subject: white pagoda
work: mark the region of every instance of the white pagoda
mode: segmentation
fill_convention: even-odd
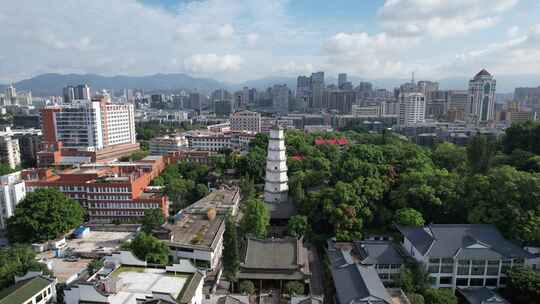
[[[284,131],[280,127],[276,127],[271,130],[269,139],[266,169],[265,187],[264,198],[265,202],[274,204],[288,201],[288,183],[286,159],[286,153],[284,135]]]

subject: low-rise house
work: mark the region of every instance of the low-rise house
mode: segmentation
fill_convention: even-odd
[[[277,239],[263,239],[247,238],[245,247],[241,259],[240,270],[237,276],[239,280],[252,280],[259,291],[270,288],[277,288],[282,289],[288,281],[298,281],[306,286],[305,290],[309,290],[311,274],[308,258],[308,250],[303,244],[302,239],[291,238]]]
[[[80,282],[70,285],[64,292],[64,300],[66,304],[92,303],[97,304],[152,304],[156,303],[163,304],[200,304],[203,297],[202,293],[204,275],[188,261],[184,260],[177,264],[163,268],[150,265],[132,255],[131,252],[123,251],[106,257],[102,268],[86,282]]]
[[[502,235],[494,225],[480,224],[433,224],[425,227],[414,227],[396,226],[403,237],[402,245],[407,253],[417,261],[425,265],[429,273],[435,280],[433,287],[444,287],[448,288],[465,287],[489,287],[493,288],[506,286],[506,271],[512,267],[527,265],[534,256],[506,239]]]
[[[506,300],[494,291],[488,288],[467,288],[463,289],[459,288],[457,290],[457,295],[461,302],[459,303],[468,304],[510,304],[510,302]]]
[[[359,264],[365,266],[373,266],[384,284],[392,283],[397,281],[399,277],[400,271],[405,262],[405,255],[399,245],[387,240],[363,240],[365,241],[343,242],[337,242],[332,245],[337,249],[341,251],[344,258],[349,264]]]
[[[374,266],[363,265],[354,261],[349,251],[340,249],[336,242],[329,240],[327,252],[330,262],[330,268],[336,292],[336,299],[338,304],[348,304],[352,303],[359,304],[410,304],[409,300],[401,290],[397,288],[386,288],[380,278]]]
[[[15,284],[1,291],[0,292],[0,304],[42,304],[56,302],[56,279],[45,276],[38,272],[30,272],[22,277],[15,277]]]
[[[205,214],[191,214],[180,212],[175,216],[174,223],[168,223],[153,232],[159,239],[164,240],[170,250],[170,254],[174,262],[180,259],[189,259],[199,266],[212,269],[218,266],[222,254],[223,246],[223,236],[225,228],[224,218],[221,216],[210,217]]]

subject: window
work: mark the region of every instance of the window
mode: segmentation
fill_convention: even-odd
[[[499,279],[499,284],[502,285],[506,285],[507,279],[506,277],[502,277],[500,278]]]
[[[440,277],[439,280],[439,284],[443,285],[447,285],[452,284],[452,277]]]
[[[428,272],[431,273],[439,273],[439,267],[438,265],[436,266],[429,266],[428,268]]]
[[[453,273],[453,266],[451,265],[443,265],[441,268],[441,273]]]
[[[429,261],[429,263],[436,264],[438,264],[440,261],[440,259],[436,258],[430,258]]]
[[[497,286],[497,280],[496,278],[492,278],[490,279],[486,279],[486,283],[485,284],[486,286],[495,287]]]
[[[466,278],[457,278],[456,281],[456,285],[459,286],[468,286],[468,279]]]
[[[470,281],[470,286],[484,286],[484,279],[476,278],[472,278]]]

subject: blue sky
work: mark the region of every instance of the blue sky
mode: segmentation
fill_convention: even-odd
[[[6,42],[0,50],[0,82],[18,80],[46,72],[117,74],[135,75],[179,72],[233,82],[272,76],[293,76],[323,70],[330,74],[344,72],[363,78],[406,78],[413,71],[422,78],[436,79],[471,75],[483,67],[496,74],[538,74],[540,70],[540,3],[536,0],[261,0],[202,0],[190,1],[168,0],[50,0],[46,1],[18,0],[0,5],[0,41]]]

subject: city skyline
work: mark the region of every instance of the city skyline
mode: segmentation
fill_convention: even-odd
[[[5,29],[0,35],[1,41],[10,41],[0,54],[0,83],[22,80],[43,73],[93,73],[107,75],[138,75],[158,73],[185,73],[199,77],[208,77],[235,82],[274,76],[291,76],[323,70],[329,74],[341,72],[364,78],[407,78],[411,71],[430,79],[470,75],[485,67],[495,75],[532,74],[539,70],[540,60],[538,45],[540,38],[540,5],[531,0],[425,1],[421,0],[353,1],[266,1],[244,0],[225,1],[217,0],[193,1],[147,0],[143,1],[121,0],[110,3],[99,0],[88,3],[55,1],[46,4],[24,1],[4,4],[0,10],[0,25]]]

